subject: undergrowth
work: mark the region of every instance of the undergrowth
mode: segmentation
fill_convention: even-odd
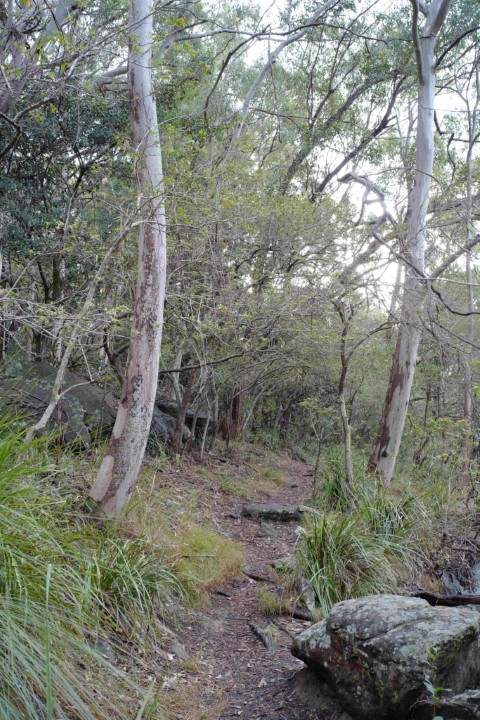
[[[47,441],[33,441],[24,445],[22,433],[10,430],[7,419],[0,422],[0,657],[0,718],[32,720],[62,718],[92,719],[146,717],[149,702],[142,703],[142,691],[127,675],[106,661],[99,649],[102,641],[116,646],[117,652],[133,644],[144,645],[157,623],[156,612],[166,612],[180,591],[180,583],[162,563],[159,554],[146,542],[122,537],[110,526],[81,512],[77,498],[66,491],[58,476],[58,469],[49,462]],[[126,693],[129,700],[116,701]]]
[[[321,469],[321,489],[317,488],[314,503],[318,509],[318,514],[308,514],[298,532],[297,555],[298,573],[305,578],[313,590],[322,613],[326,614],[337,601],[372,594],[396,592],[411,577],[422,556],[422,545],[435,520],[436,505],[429,503],[428,493],[424,491],[421,497],[410,488],[395,491],[388,490],[366,472],[364,460],[359,456],[355,460],[356,483],[352,486],[347,483],[340,449],[332,447],[323,455]]]
[[[197,491],[174,484],[161,486],[154,481],[144,480],[137,489],[135,499],[128,507],[124,522],[126,528],[143,535],[157,548],[165,565],[171,568],[180,582],[190,603],[199,604],[206,602],[208,598],[208,591],[219,583],[238,574],[244,562],[244,551],[241,545],[233,541],[216,528],[209,525],[209,510],[201,505]]]

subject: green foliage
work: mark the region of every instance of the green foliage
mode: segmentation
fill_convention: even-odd
[[[364,494],[357,503],[357,513],[367,527],[373,534],[397,541],[402,540],[407,540],[412,532],[419,529],[421,525],[427,518],[427,512],[422,502],[412,495],[403,496],[398,499],[389,497],[380,483],[376,483],[373,490]]]
[[[101,542],[97,541],[96,548],[86,569],[86,580],[89,594],[102,599],[104,614],[114,627],[121,628],[134,640],[146,638],[149,630],[155,631],[155,620],[158,613],[164,614],[168,609],[173,597],[183,593],[183,589],[173,573],[162,564],[160,554],[146,539],[123,539],[115,537],[107,537]]]
[[[313,589],[322,612],[327,614],[332,605],[342,600],[365,595],[393,591],[398,584],[398,574],[392,562],[392,556],[397,555],[404,556],[404,551],[400,542],[382,535],[377,535],[367,530],[358,518],[338,513],[325,513],[320,517],[308,516],[299,532],[298,560],[300,569]]]
[[[320,516],[307,516],[304,525],[299,531],[297,554],[299,570],[313,588],[320,607],[324,614],[338,601],[363,595],[395,591],[402,579],[412,571],[412,563],[419,552],[418,547],[424,529],[430,527],[432,510],[407,489],[396,496],[366,473],[364,459],[358,456],[353,459],[356,469],[356,482],[354,486],[349,485],[346,480],[341,448],[329,448],[321,457],[321,476],[322,484],[314,503],[322,509]]]
[[[0,654],[3,659],[0,670],[0,717],[10,718],[69,717],[69,709],[75,708],[75,717],[83,719],[125,717],[124,710],[115,704],[115,693],[103,693],[102,681],[113,687],[122,683],[141,702],[140,692],[130,680],[105,661],[96,647],[97,639],[114,633],[119,650],[124,639],[136,642],[144,641],[143,619],[153,618],[154,609],[165,608],[179,588],[178,582],[162,566],[153,548],[140,540],[126,540],[94,524],[75,507],[74,499],[64,492],[55,480],[58,469],[50,465],[46,453],[47,442],[34,441],[25,445],[21,433],[10,431],[6,420],[0,426]]]
[[[356,488],[351,488],[347,479],[345,467],[344,448],[340,444],[326,448],[323,452],[320,461],[320,473],[321,489],[318,493],[315,501],[328,508],[336,510],[346,510],[356,503],[357,499],[355,495]],[[359,453],[355,453],[353,460],[354,464],[354,472],[358,486],[366,478],[365,460]]]
[[[140,484],[137,489],[135,501],[128,507],[125,522],[127,528],[143,534],[158,551],[161,562],[172,570],[180,582],[187,600],[193,603],[205,602],[208,598],[208,590],[220,582],[238,573],[244,561],[243,547],[224,535],[207,526],[204,507],[197,509],[197,496],[195,492],[185,490],[181,488],[165,487],[159,488],[152,481]]]
[[[259,606],[263,613],[268,616],[276,616],[284,614],[289,611],[290,605],[286,599],[276,594],[274,594],[263,588],[260,588],[258,592],[258,600]]]

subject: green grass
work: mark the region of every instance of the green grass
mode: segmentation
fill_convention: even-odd
[[[355,484],[347,484],[343,461],[338,448],[332,447],[321,457],[321,490],[315,498],[315,505],[320,508],[320,517],[307,517],[299,535],[297,554],[300,573],[312,587],[323,615],[327,613],[333,604],[341,600],[377,593],[394,592],[401,586],[401,582],[411,574],[416,560],[419,556],[422,539],[434,521],[433,513],[411,490],[385,489],[376,478],[367,475],[363,458],[355,458]]]
[[[260,588],[258,591],[258,599],[259,607],[266,616],[272,617],[287,614],[291,608],[292,604],[288,599],[277,594],[272,593],[264,588]]]
[[[137,488],[135,497],[127,511],[124,522],[128,530],[142,533],[152,545],[158,548],[163,564],[171,569],[180,582],[189,602],[198,605],[208,600],[208,590],[239,573],[244,561],[244,552],[243,547],[209,525],[209,512],[197,490],[174,485],[161,487],[155,485],[155,477],[151,480],[144,478]]]
[[[299,531],[298,560],[302,573],[313,589],[323,614],[327,614],[332,605],[342,600],[372,594],[395,591],[398,581],[398,574],[392,561],[394,556],[404,556],[404,547],[392,538],[374,534],[363,526],[358,518],[338,513],[325,513],[320,517],[308,516],[303,527]]]
[[[106,661],[97,647],[102,640],[116,646],[117,650],[145,642],[145,627],[151,630],[157,612],[166,611],[179,589],[179,583],[163,565],[155,548],[145,541],[121,538],[113,527],[82,513],[77,497],[64,490],[56,468],[48,462],[48,441],[35,441],[25,446],[21,433],[10,431],[8,420],[0,421],[0,658],[0,718],[32,720],[66,718],[89,720],[104,718],[133,718],[142,705],[142,691],[129,677]],[[147,714],[148,700],[139,717]],[[116,699],[126,693],[130,701]]]
[[[262,479],[268,482],[271,482],[275,484],[280,486],[284,484],[286,480],[284,475],[281,471],[276,468],[271,467],[267,467],[261,471],[261,475]]]

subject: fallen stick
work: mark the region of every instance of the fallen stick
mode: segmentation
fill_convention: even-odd
[[[276,582],[272,579],[258,574],[256,572],[245,569],[243,571],[242,569],[242,574],[251,579],[258,582],[265,582],[273,584]]]
[[[301,620],[308,621],[312,622],[313,620],[311,613],[300,608],[296,607],[294,607],[289,613],[293,618]]]
[[[473,604],[480,605],[480,595],[449,595],[443,596],[437,593],[422,590],[412,594],[411,597],[414,597],[426,600],[430,605],[435,606],[437,605],[453,607],[457,606]]]
[[[250,627],[253,632],[262,643],[268,651],[272,651],[272,646],[270,641],[266,634],[255,624],[250,624]]]
[[[273,624],[286,634],[293,640],[296,636],[286,628],[279,622],[275,620],[272,620]]]

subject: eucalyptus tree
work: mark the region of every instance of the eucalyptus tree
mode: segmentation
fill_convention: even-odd
[[[140,212],[138,269],[129,352],[116,419],[108,446],[90,495],[100,503],[108,515],[117,515],[126,504],[137,480],[148,437],[156,395],[162,332],[166,274],[166,232],[162,162],[156,105],[152,77],[152,53],[153,31],[152,6],[149,0],[130,0],[130,21],[132,29],[129,46],[128,69],[129,97],[133,140],[136,163],[138,201]]]
[[[370,468],[378,472],[384,482],[389,483],[392,477],[402,437],[414,377],[421,334],[421,311],[425,303],[426,283],[431,288],[433,282],[454,262],[477,242],[474,237],[465,247],[461,246],[446,259],[442,259],[436,269],[426,274],[427,226],[431,182],[434,164],[435,97],[437,68],[451,50],[476,29],[455,28],[455,21],[448,27],[447,18],[450,8],[450,0],[433,0],[429,3],[412,0],[412,34],[418,78],[417,121],[414,181],[409,194],[407,218],[408,225],[405,246],[402,255],[406,268],[400,323],[387,392],[378,435],[370,459]],[[439,57],[434,56],[441,31],[446,27],[449,33]],[[463,21],[471,24],[472,20],[465,17]],[[420,24],[420,15],[424,15],[424,23]]]

